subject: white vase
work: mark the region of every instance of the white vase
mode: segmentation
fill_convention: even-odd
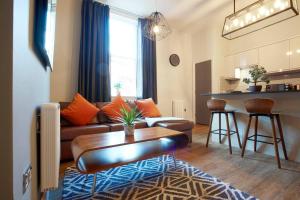
[[[133,126],[124,126],[124,129],[125,135],[131,136],[129,135],[134,135],[134,131],[135,127]]]

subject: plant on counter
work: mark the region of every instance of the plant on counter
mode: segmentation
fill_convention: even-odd
[[[121,116],[116,119],[121,122],[123,124],[125,133],[127,135],[133,135],[134,133],[134,123],[141,115],[141,114],[137,109],[136,107],[131,109],[132,110],[128,110],[123,107],[120,110],[120,112]]]
[[[122,88],[122,84],[120,82],[115,84],[114,85],[115,90],[116,88],[117,95],[121,95],[120,94]]]
[[[256,85],[259,83],[264,82],[268,84],[270,81],[266,75],[267,72],[264,67],[262,67],[258,65],[252,65],[251,67],[250,65],[249,75],[251,76],[251,80],[250,78],[244,78],[243,81],[244,83],[249,84],[255,84],[251,86],[249,86],[248,90],[252,92],[256,92],[261,91],[262,87],[261,85]]]

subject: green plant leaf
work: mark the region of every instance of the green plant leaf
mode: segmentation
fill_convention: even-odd
[[[269,83],[270,81],[266,75],[267,72],[264,67],[257,65],[253,65],[251,66],[250,67],[249,74],[251,77],[251,79],[247,78],[244,78],[243,81],[244,82],[247,84],[254,83],[255,86],[258,82],[264,82]]]
[[[122,125],[129,126],[134,126],[134,122],[136,121],[139,116],[140,118],[141,113],[139,112],[138,111],[136,107],[132,108],[133,109],[128,110],[123,107],[120,110],[121,115],[118,119],[118,121],[122,122],[124,124]]]

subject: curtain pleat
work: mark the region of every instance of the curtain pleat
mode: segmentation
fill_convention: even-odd
[[[78,88],[78,92],[91,102],[106,102],[111,101],[110,72],[109,59],[109,7],[98,2],[94,2],[93,0],[83,0],[82,9],[82,18],[81,39],[80,48],[79,69]]]
[[[139,40],[140,54],[139,59],[140,61],[138,67],[140,67],[141,68],[136,71],[140,74],[137,74],[137,85],[141,85],[141,91],[138,90],[137,94],[141,93],[141,98],[145,99],[148,98],[152,98],[155,103],[157,103],[157,71],[156,50],[156,42],[144,36],[143,31],[143,29],[148,19],[139,19]],[[141,76],[140,79],[138,76]]]

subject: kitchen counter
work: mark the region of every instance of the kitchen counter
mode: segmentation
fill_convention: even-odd
[[[225,96],[230,95],[249,95],[253,94],[257,95],[264,94],[291,94],[296,93],[300,94],[300,90],[292,90],[288,91],[269,91],[253,92],[232,92],[216,93],[204,93],[200,95],[207,96],[222,96],[227,95]]]

